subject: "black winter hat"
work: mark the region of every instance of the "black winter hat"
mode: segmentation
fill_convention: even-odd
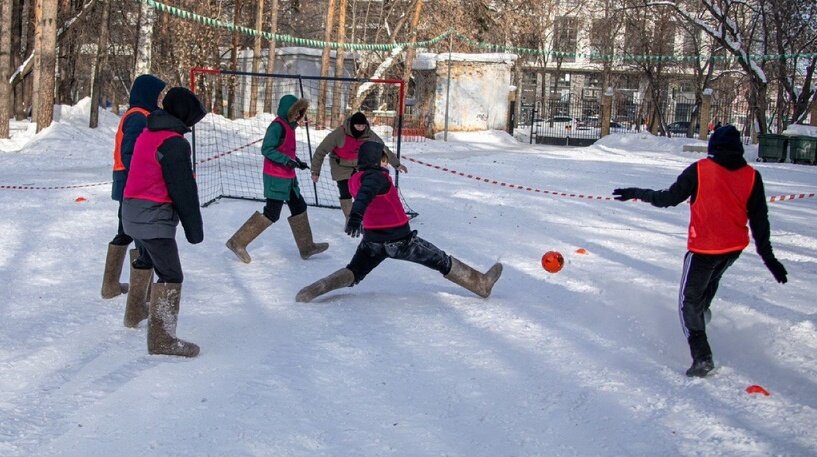
[[[350,125],[363,124],[368,124],[368,121],[365,115],[361,112],[356,112],[351,116],[350,121]]]
[[[740,134],[734,126],[727,125],[715,130],[710,137],[708,144],[708,155],[712,156],[733,155],[742,156],[744,152],[743,145],[741,139]]]
[[[371,141],[366,141],[360,146],[358,154],[358,169],[371,168],[376,168],[380,166],[380,161],[384,154],[384,146],[382,143]]]
[[[163,108],[166,112],[182,121],[186,126],[191,127],[201,120],[206,114],[206,110],[204,106],[194,93],[187,89],[182,87],[173,87],[168,91],[163,100]]]

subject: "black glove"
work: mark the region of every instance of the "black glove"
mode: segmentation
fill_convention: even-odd
[[[295,158],[296,166],[296,167],[300,169],[301,170],[309,169],[310,168],[307,163],[303,162],[302,160],[297,157]]]
[[[625,201],[630,200],[637,198],[641,190],[642,189],[636,188],[618,188],[613,190],[613,195],[616,195],[615,200],[621,201]]]
[[[772,274],[777,282],[783,284],[787,283],[787,271],[783,265],[775,257],[763,258],[764,263],[769,270]]]
[[[345,233],[354,238],[360,236],[362,229],[362,216],[356,213],[349,214],[349,217],[345,229]]]

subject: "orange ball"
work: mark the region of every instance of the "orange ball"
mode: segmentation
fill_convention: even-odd
[[[543,268],[547,271],[551,273],[555,273],[559,272],[562,268],[564,264],[564,259],[561,253],[554,251],[548,251],[542,256],[541,263]]]

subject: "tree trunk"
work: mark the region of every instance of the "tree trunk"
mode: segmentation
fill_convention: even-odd
[[[332,37],[332,32],[334,25],[335,0],[328,0],[327,14],[326,19],[324,40],[326,43],[323,49],[321,64],[321,72],[320,77],[325,78],[328,76],[329,69],[330,49],[329,43]],[[323,128],[325,123],[325,101],[327,93],[327,80],[321,79],[319,86],[317,105],[317,128]]]
[[[259,73],[261,61],[262,39],[261,33],[263,26],[264,0],[257,0],[256,6],[255,29],[258,33],[254,38],[254,42],[252,68],[252,73]],[[253,76],[251,82],[249,116],[252,117],[256,115],[257,110],[257,106],[259,79],[258,77]]]
[[[102,11],[100,26],[100,33],[97,45],[97,49],[92,79],[90,116],[89,125],[90,128],[96,128],[98,124],[100,93],[103,86],[102,82],[103,78],[103,68],[106,68],[108,45],[108,38],[109,28],[108,24],[110,8],[110,0],[100,0]]]
[[[271,7],[270,33],[272,38],[269,42],[268,50],[267,73],[270,74],[275,74],[276,54],[276,43],[274,36],[278,30],[278,0],[272,0]],[[273,79],[267,77],[265,88],[265,96],[264,111],[270,113],[275,113],[273,102],[274,89],[273,84]]]
[[[41,25],[42,21],[43,0],[34,0],[34,25],[33,46],[32,95],[30,107],[30,118],[36,119],[37,102],[34,95],[37,91],[40,85],[41,69],[41,45],[42,29]]]
[[[139,75],[151,73],[152,45],[152,39],[156,15],[154,8],[143,2],[140,11],[139,31],[137,36],[136,57],[134,68],[134,79]]]
[[[416,43],[417,35],[417,31],[424,1],[422,0],[415,0],[415,8],[411,23],[411,36],[410,43],[406,55],[404,72],[402,79],[407,87],[411,77],[412,67],[416,52],[416,47],[413,45]]]
[[[57,0],[42,0],[42,11],[40,48],[37,52],[40,56],[40,76],[39,85],[35,90],[37,94],[36,114],[37,132],[49,126],[53,120],[54,98],[56,63],[57,7]]]
[[[233,74],[228,77],[227,117],[230,119],[235,119],[235,96],[237,80]],[[239,34],[237,30],[234,30],[232,36],[232,43],[230,53],[230,70],[237,71],[238,61]],[[236,0],[235,3],[234,20],[234,24],[238,25],[240,21],[240,16],[242,4],[241,0]]]
[[[339,0],[338,40],[340,44],[336,52],[335,69],[334,77],[344,77],[344,52],[343,45],[345,42],[346,31],[345,33],[346,24],[347,0]],[[344,111],[341,106],[341,81],[336,79],[333,89],[333,99],[330,122],[333,125],[338,124],[342,121],[341,117]]]
[[[10,130],[9,122],[11,115],[11,87],[9,81],[9,75],[11,60],[11,20],[12,0],[0,0],[0,33],[0,138],[9,138]]]

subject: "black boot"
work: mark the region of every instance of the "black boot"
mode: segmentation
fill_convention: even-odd
[[[714,369],[714,364],[711,356],[703,358],[694,360],[691,367],[685,372],[688,377],[706,377],[708,373]]]

